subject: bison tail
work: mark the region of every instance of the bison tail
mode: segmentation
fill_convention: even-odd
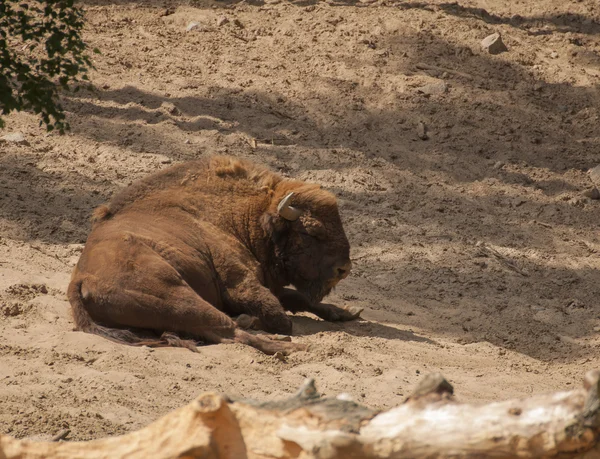
[[[69,286],[67,295],[72,307],[72,311],[76,329],[84,332],[101,336],[111,341],[132,346],[165,347],[182,347],[197,352],[197,343],[192,340],[182,339],[173,333],[164,332],[159,339],[144,338],[129,330],[106,327],[98,324],[93,320],[84,306],[81,294],[81,289],[82,281],[72,281]]]

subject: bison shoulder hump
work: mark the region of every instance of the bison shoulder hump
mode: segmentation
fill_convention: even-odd
[[[94,211],[91,219],[92,223],[98,223],[108,219],[111,217],[111,213],[110,208],[106,205],[102,205],[97,208]]]
[[[236,158],[225,156],[216,156],[211,159],[210,167],[218,177],[224,178],[228,177],[239,180],[248,180],[256,184],[260,187],[266,187],[268,190],[274,188],[276,184],[282,181],[282,177],[264,167],[248,161],[240,160]]]

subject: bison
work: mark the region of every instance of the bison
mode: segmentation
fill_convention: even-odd
[[[286,312],[308,311],[328,321],[342,321],[356,319],[362,310],[320,303],[351,270],[350,247],[342,225],[335,196],[316,185],[284,178],[254,163],[227,157],[214,157],[175,165],[136,182],[94,211],[91,232],[72,276],[68,291],[76,329],[96,334],[117,342],[133,345],[194,347],[199,343],[241,343],[252,346],[267,354],[305,349],[303,345],[276,338],[292,334],[292,322]],[[245,331],[249,324],[275,335],[260,335]],[[231,318],[245,317],[245,327]]]

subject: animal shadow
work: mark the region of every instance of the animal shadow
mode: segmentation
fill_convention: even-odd
[[[437,345],[438,343],[428,338],[418,335],[411,331],[398,329],[381,323],[369,321],[361,318],[352,321],[344,322],[330,322],[319,319],[311,315],[303,315],[292,315],[293,327],[294,327],[293,336],[306,336],[329,331],[341,331],[353,336],[360,337],[378,337],[391,340],[412,341],[420,342]]]

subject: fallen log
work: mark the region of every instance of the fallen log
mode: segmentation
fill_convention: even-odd
[[[600,458],[600,432],[599,371],[586,374],[583,388],[570,391],[481,405],[456,403],[452,386],[439,374],[428,375],[403,404],[385,412],[378,412],[355,403],[346,396],[323,398],[318,395],[312,380],[308,380],[292,398],[286,400],[260,403],[242,400],[234,400],[211,393],[202,394],[190,404],[171,413],[142,429],[122,436],[83,442],[33,442],[0,435],[0,459],[151,458],[196,458],[249,459],[320,458],[324,459],[361,458]]]

